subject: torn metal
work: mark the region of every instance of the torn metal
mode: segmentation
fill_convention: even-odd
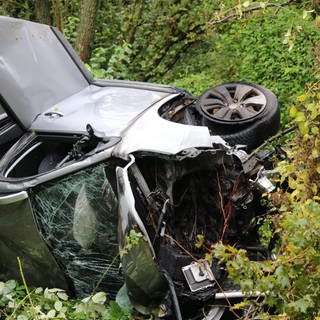
[[[257,161],[250,171],[244,171],[244,157],[240,157],[237,149],[227,148],[225,144],[216,144],[215,148],[193,148],[184,150],[177,154],[170,156],[148,153],[136,153],[124,169],[118,167],[119,228],[120,251],[125,251],[122,257],[125,279],[136,279],[132,281],[125,281],[129,297],[137,309],[150,309],[153,301],[159,301],[159,294],[157,290],[151,291],[145,296],[136,292],[145,292],[149,283],[136,276],[138,270],[127,267],[129,263],[137,263],[141,251],[135,252],[132,247],[127,247],[126,242],[132,230],[141,234],[139,241],[145,243],[144,258],[154,256],[154,262],[150,261],[155,279],[159,279],[158,286],[162,288],[162,303],[165,303],[169,289],[163,286],[162,273],[172,279],[184,315],[191,315],[193,311],[212,303],[223,293],[230,297],[239,292],[239,288],[228,281],[226,270],[214,260],[211,265],[203,258],[211,245],[219,241],[247,250],[250,259],[259,261],[269,258],[268,249],[262,246],[259,241],[257,219],[264,211],[260,204],[260,192],[271,191],[270,185],[259,185],[261,180],[268,181],[265,177],[261,178],[263,166]],[[170,310],[170,305],[165,309]]]

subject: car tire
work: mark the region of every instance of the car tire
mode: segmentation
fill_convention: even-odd
[[[247,145],[248,149],[252,149],[258,146],[262,143],[269,137],[275,134],[280,129],[280,111],[277,98],[270,90],[256,84],[243,82],[228,82],[212,88],[204,92],[199,98],[196,107],[201,116],[202,124],[207,126],[213,134],[219,135],[227,141],[230,145],[241,144]]]

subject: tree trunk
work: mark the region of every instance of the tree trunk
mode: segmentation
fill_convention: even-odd
[[[52,23],[52,18],[50,10],[51,10],[51,5],[50,0],[36,0],[35,3],[35,13],[37,21],[44,24],[51,25]]]
[[[100,2],[99,0],[82,0],[81,7],[80,17],[80,21],[78,30],[78,34],[75,46],[75,48],[83,62],[87,62],[89,57],[90,51],[90,44],[93,37],[95,27],[95,23],[96,17]]]
[[[61,32],[63,33],[63,22],[61,9],[60,2],[59,0],[52,0],[53,8],[54,12],[55,20],[56,25],[60,31]]]

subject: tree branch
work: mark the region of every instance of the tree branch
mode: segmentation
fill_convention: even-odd
[[[251,7],[251,8],[244,10],[240,13],[233,13],[223,18],[217,20],[213,20],[209,21],[208,25],[217,25],[223,23],[224,23],[235,18],[238,18],[242,16],[243,15],[256,11],[268,8],[269,7],[275,7],[280,8],[288,5],[292,3],[297,2],[297,0],[289,0],[283,3],[265,3],[265,5],[264,7],[260,6]]]
[[[60,4],[58,0],[53,0],[52,3],[54,13],[56,21],[56,24],[61,33],[63,33],[63,22],[61,9]]]
[[[45,24],[50,25],[52,24],[51,9],[51,4],[49,0],[35,0],[35,11],[36,17],[38,22]]]
[[[272,142],[295,130],[298,128],[298,125],[295,125],[291,127],[284,130],[273,136],[272,136],[266,140],[265,141],[264,143],[251,152],[248,156],[246,160],[247,161],[256,155],[263,149],[267,146]]]
[[[177,44],[186,39],[188,35],[190,32],[194,32],[198,35],[201,35],[204,31],[204,29],[200,28],[204,25],[199,24],[192,27],[186,32],[184,32],[180,30],[174,30],[178,33],[175,34],[175,40],[171,40],[174,38],[169,38],[165,45],[158,49],[162,52],[158,57],[156,57],[153,62],[153,65],[157,66],[161,64],[163,60],[167,57],[170,50],[173,46]],[[199,39],[195,39],[191,41],[189,41],[180,48],[176,54],[176,59],[173,60],[173,64],[169,62],[166,69],[162,72],[157,71],[157,74],[163,75],[167,73],[168,71],[168,65],[174,65],[177,61],[182,51],[196,42],[199,42]],[[144,74],[143,79],[140,81],[147,81],[154,76],[155,68],[151,72]]]

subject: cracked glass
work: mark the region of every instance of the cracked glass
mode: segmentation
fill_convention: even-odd
[[[77,296],[83,296],[101,290],[106,291],[113,297],[124,282],[119,272],[119,260],[117,238],[117,199],[109,181],[106,177],[105,170],[112,170],[104,164],[96,166],[65,177],[59,180],[46,183],[33,189],[31,195],[35,217],[42,235],[58,263],[71,283]]]

